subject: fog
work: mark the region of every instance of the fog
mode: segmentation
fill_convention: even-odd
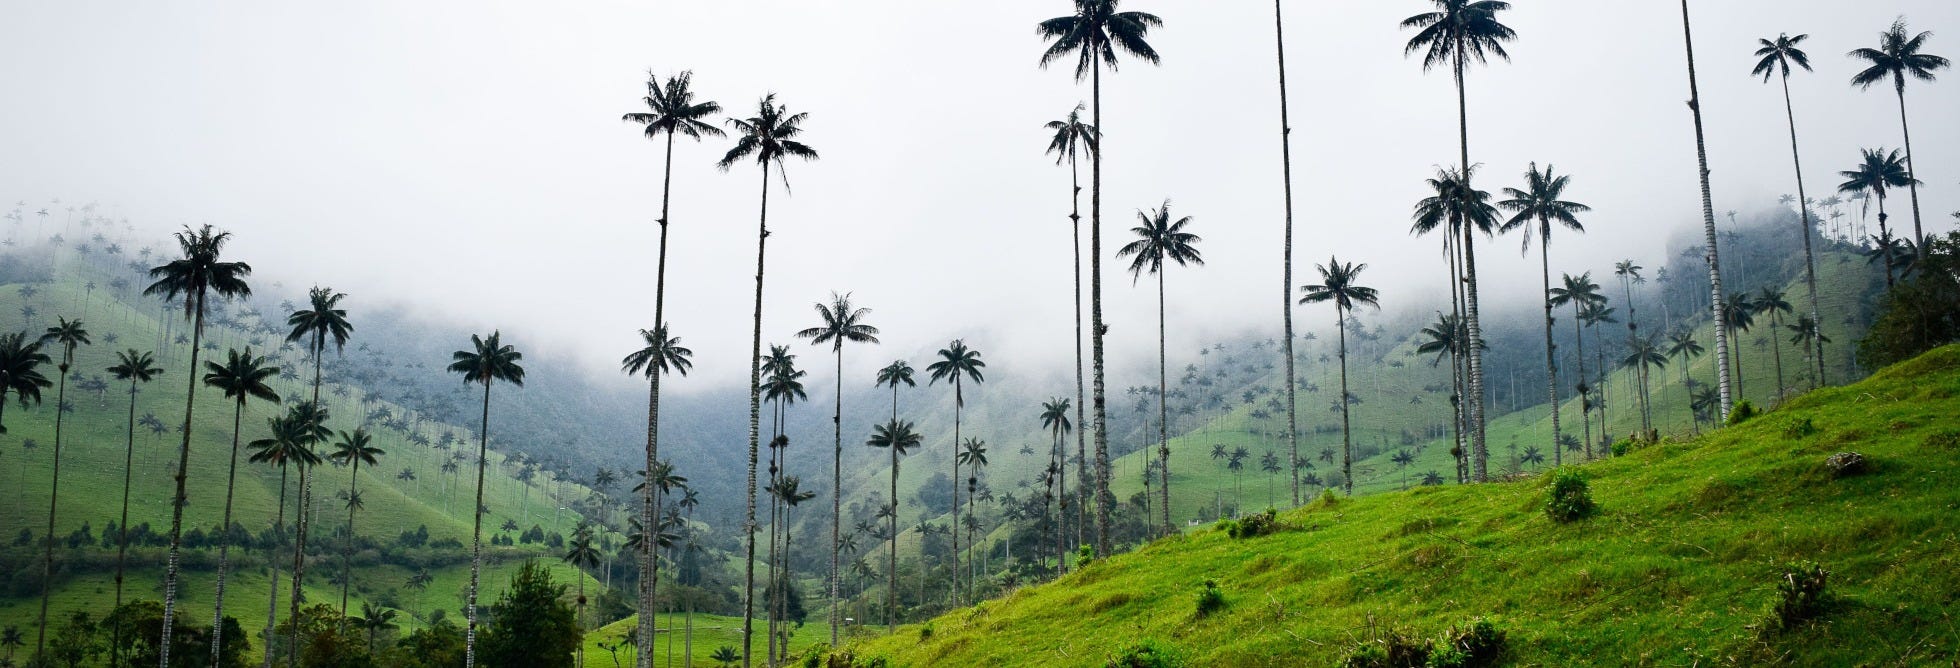
[[[1047,154],[1044,128],[1090,94],[1065,65],[1041,70],[1034,23],[1069,10],[1062,2],[781,1],[698,3],[10,3],[0,30],[0,199],[92,203],[159,235],[181,224],[211,223],[237,234],[230,252],[292,288],[318,282],[350,293],[354,319],[387,303],[482,330],[498,328],[596,374],[610,373],[651,323],[662,151],[619,115],[640,109],[647,75],[694,71],[696,92],[745,117],[767,91],[808,118],[805,139],[823,159],[788,164],[790,192],[772,193],[765,338],[779,342],[816,321],[811,303],[847,290],[885,333],[879,350],[854,349],[848,363],[865,369],[963,337],[992,358],[1063,367],[1072,354],[1068,171]],[[1167,25],[1151,35],[1163,65],[1128,60],[1104,78],[1105,252],[1125,242],[1139,210],[1170,200],[1177,215],[1192,215],[1207,265],[1168,274],[1172,350],[1252,329],[1277,330],[1282,206],[1271,4],[1252,2],[1129,0],[1123,8],[1158,13]],[[1623,257],[1658,265],[1701,213],[1678,8],[1670,3],[1520,0],[1502,18],[1520,33],[1509,61],[1472,69],[1468,82],[1471,152],[1486,190],[1517,184],[1527,162],[1551,163],[1575,178],[1569,196],[1592,206],[1587,234],[1555,237],[1554,271],[1604,270]],[[1330,255],[1364,263],[1390,314],[1424,312],[1443,300],[1440,239],[1409,237],[1408,213],[1436,166],[1457,160],[1455,92],[1447,75],[1403,56],[1399,21],[1428,3],[1288,3],[1287,25],[1296,208],[1296,286]],[[1960,5],[1947,0],[1726,0],[1696,3],[1695,33],[1716,210],[1761,210],[1795,189],[1780,87],[1749,77],[1757,38],[1805,31],[1815,71],[1791,81],[1810,196],[1827,197],[1864,146],[1900,146],[1897,100],[1888,86],[1856,91],[1846,50],[1871,44],[1897,14],[1936,34],[1928,51],[1960,58]],[[668,317],[699,365],[681,393],[746,382],[760,176],[752,162],[717,171],[727,139],[675,147]],[[1951,74],[1907,88],[1927,231],[1952,230],[1960,203],[1960,90]],[[1142,358],[1155,348],[1155,290],[1107,256],[1103,271],[1114,358]],[[1485,297],[1499,315],[1530,302],[1539,267],[1510,235],[1478,246]],[[1301,325],[1326,329],[1333,315],[1317,305],[1299,310]],[[1898,230],[1912,223],[1902,192],[1889,207]]]

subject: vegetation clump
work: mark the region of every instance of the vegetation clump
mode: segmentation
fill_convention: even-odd
[[[1745,399],[1735,402],[1725,423],[1729,426],[1739,425],[1761,414],[1761,411],[1750,401]]]
[[[1765,630],[1788,630],[1821,615],[1828,602],[1828,593],[1827,589],[1829,572],[1819,564],[1809,561],[1798,561],[1785,564],[1780,570],[1780,576],[1776,585],[1778,597],[1771,607],[1765,625]]]
[[[1576,521],[1589,516],[1595,512],[1596,506],[1590,495],[1588,479],[1584,473],[1574,469],[1561,469],[1553,473],[1545,509],[1547,516],[1556,522],[1564,523]]]
[[[1343,668],[1478,668],[1494,665],[1503,652],[1506,634],[1487,619],[1477,618],[1462,626],[1453,626],[1434,640],[1424,640],[1391,629],[1373,641],[1360,644],[1337,665]]]
[[[1186,664],[1181,655],[1173,646],[1148,638],[1146,638],[1126,646],[1104,664],[1106,668],[1180,668]]]
[[[1280,530],[1281,526],[1277,518],[1276,510],[1268,508],[1268,510],[1241,518],[1237,520],[1221,520],[1219,527],[1234,539],[1246,539],[1270,534]]]
[[[1840,478],[1853,476],[1865,472],[1868,468],[1866,460],[1862,454],[1855,452],[1840,452],[1827,457],[1824,463],[1834,476]]]
[[[1202,584],[1197,594],[1195,617],[1202,618],[1224,609],[1227,605],[1224,595],[1214,579],[1207,578]]]
[[[1804,417],[1802,418],[1793,418],[1787,421],[1782,425],[1781,434],[1785,439],[1797,439],[1814,435],[1818,430],[1810,418]]]

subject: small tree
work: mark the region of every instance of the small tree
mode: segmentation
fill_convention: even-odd
[[[581,637],[574,611],[563,600],[567,587],[553,582],[550,573],[536,561],[527,561],[512,579],[510,587],[491,608],[491,623],[482,636],[483,663],[487,665],[551,667],[555,666],[570,667]]]

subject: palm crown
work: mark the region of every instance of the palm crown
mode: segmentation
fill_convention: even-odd
[[[347,296],[330,288],[317,286],[309,289],[309,308],[296,311],[288,316],[287,323],[292,329],[287,337],[287,341],[300,341],[309,336],[314,337],[316,347],[322,350],[329,340],[339,349],[343,349],[353,329],[347,318],[347,311],[339,307],[339,302]]]
[[[280,368],[269,365],[269,359],[263,356],[254,356],[248,347],[243,351],[232,349],[227,351],[227,358],[223,364],[210,361],[205,362],[207,374],[202,378],[205,385],[221,389],[225,397],[233,399],[242,405],[250,398],[256,398],[275,403],[281,398],[266,382],[279,374]]]
[[[763,372],[767,377],[762,386],[765,399],[791,405],[799,400],[807,400],[807,395],[800,379],[808,373],[795,368],[794,363],[796,355],[788,353],[788,346],[771,345],[771,354],[764,357]]]
[[[118,363],[105,369],[118,380],[142,383],[150,382],[164,371],[156,364],[153,354],[149,352],[139,352],[133,348],[117,353]]]
[[[524,370],[519,363],[523,356],[512,347],[501,343],[499,331],[494,331],[487,338],[472,334],[473,350],[455,351],[452,356],[453,361],[446,369],[451,372],[461,374],[465,383],[481,383],[488,385],[494,380],[501,380],[519,386],[523,386]]]
[[[1423,66],[1425,70],[1457,61],[1487,62],[1487,55],[1493,54],[1508,61],[1509,56],[1501,44],[1516,38],[1516,32],[1496,19],[1498,12],[1510,9],[1510,3],[1494,0],[1432,0],[1436,10],[1408,17],[1401,24],[1402,28],[1419,30],[1405,46],[1405,55],[1424,52]]]
[[[1582,308],[1586,306],[1605,303],[1606,299],[1599,291],[1601,287],[1590,278],[1590,271],[1575,277],[1569,274],[1563,275],[1563,285],[1552,288],[1550,301],[1553,306],[1564,306],[1575,302]]]
[[[1073,428],[1069,418],[1071,407],[1070,399],[1057,397],[1043,403],[1040,418],[1042,427],[1060,434],[1065,434]]]
[[[724,137],[723,130],[701,120],[722,112],[721,106],[715,101],[694,101],[694,93],[690,88],[692,71],[684,71],[669,78],[663,88],[657,76],[650,74],[646,85],[648,93],[643,100],[649,111],[628,113],[622,116],[622,121],[645,125],[644,135],[649,139],[656,139],[660,134],[684,135],[697,140],[704,136]]]
[[[801,123],[807,119],[808,113],[788,113],[786,106],[777,104],[773,93],[760,100],[756,115],[745,119],[728,119],[727,123],[737,131],[738,137],[736,143],[717,164],[721,169],[726,170],[746,158],[752,158],[766,170],[773,163],[781,173],[785,157],[797,157],[809,160],[818,158],[818,153],[812,148],[795,139],[802,134]]]
[[[44,376],[39,370],[40,365],[51,363],[51,358],[40,350],[42,344],[38,339],[30,341],[24,332],[0,335],[0,408],[4,408],[5,393],[12,391],[23,409],[32,401],[39,404],[41,397],[41,389],[53,386],[53,382]],[[0,423],[0,434],[6,433],[4,423]]]
[[[1303,286],[1304,297],[1300,300],[1301,304],[1332,302],[1342,311],[1351,311],[1359,304],[1379,307],[1377,289],[1358,285],[1356,281],[1360,273],[1367,268],[1367,264],[1342,263],[1335,257],[1330,257],[1329,263],[1315,267],[1323,279],[1321,284]]]
[[[840,294],[833,293],[830,304],[818,303],[814,305],[824,325],[799,331],[794,336],[811,339],[812,345],[832,344],[833,350],[840,350],[845,342],[860,343],[878,343],[878,329],[861,321],[872,311],[867,308],[857,308],[850,302],[850,293]]]
[[[638,330],[646,346],[626,356],[622,361],[622,370],[629,375],[646,374],[649,378],[656,373],[678,373],[685,377],[692,365],[691,359],[692,351],[680,345],[681,337],[669,337],[667,327],[663,325],[651,331],[644,329]]]
[[[1138,239],[1122,247],[1117,254],[1118,258],[1135,256],[1128,270],[1138,279],[1144,272],[1160,274],[1167,259],[1181,266],[1202,265],[1204,260],[1194,245],[1203,240],[1198,235],[1184,231],[1193,219],[1188,216],[1172,221],[1169,202],[1165,201],[1161,207],[1148,212],[1138,211],[1139,225],[1131,229]]]
[[[357,462],[371,466],[377,464],[377,458],[387,453],[372,444],[372,436],[363,428],[358,428],[352,432],[339,431],[339,440],[333,444],[334,451],[329,455],[333,460],[343,463],[352,463]]]
[[[937,354],[942,358],[927,367],[930,375],[929,384],[945,381],[956,385],[956,404],[963,407],[963,397],[957,389],[961,378],[969,378],[976,382],[984,382],[984,377],[980,369],[985,367],[985,362],[981,360],[981,352],[969,349],[962,340],[955,340],[950,343],[948,348],[942,349]]]
[[[61,370],[66,371],[73,359],[75,349],[79,346],[92,344],[90,333],[85,329],[82,320],[69,320],[64,317],[59,319],[56,325],[47,328],[41,338],[41,343],[54,343],[62,348],[62,359],[58,366]]]
[[[1893,149],[1888,153],[1884,148],[1862,150],[1862,162],[1853,170],[1839,172],[1847,180],[1839,186],[1840,193],[1866,192],[1883,201],[1889,189],[1909,186],[1916,181],[1909,174],[1899,150]]]
[[[1935,71],[1951,66],[1947,58],[1920,52],[1932,34],[1926,31],[1911,36],[1902,17],[1880,35],[1880,45],[1876,48],[1860,48],[1847,53],[1850,58],[1867,62],[1868,66],[1853,76],[1850,83],[1864,89],[1890,78],[1893,82],[1896,90],[1903,91],[1907,76],[1930,82],[1935,80]]]
[[[920,446],[922,438],[914,429],[913,423],[893,421],[886,424],[874,425],[872,436],[866,442],[866,446],[880,448],[896,448],[900,455],[906,454],[910,450]]]
[[[1086,106],[1079,102],[1064,120],[1052,121],[1043,126],[1055,132],[1046,151],[1057,155],[1057,164],[1074,161],[1078,157],[1079,149],[1086,148],[1090,154],[1095,154],[1100,136],[1095,126],[1082,120],[1081,116]]]
[[[914,379],[914,369],[905,360],[896,360],[878,371],[874,385],[879,386],[889,386],[895,389],[900,384],[915,387],[916,383]]]
[[[1146,62],[1157,64],[1161,58],[1146,39],[1149,29],[1163,26],[1160,17],[1144,12],[1117,12],[1120,0],[1075,0],[1073,14],[1041,21],[1036,31],[1043,39],[1054,40],[1039,59],[1042,67],[1076,53],[1075,77],[1079,80],[1087,77],[1100,64],[1115,70],[1117,66],[1117,48]]]
[[[251,289],[245,279],[251,274],[252,268],[244,262],[223,262],[219,260],[224,246],[230,238],[230,232],[217,232],[208,224],[196,230],[186,227],[175,235],[183,257],[149,270],[149,276],[156,280],[144,290],[144,295],[155,296],[160,295],[168,299],[185,298],[185,314],[187,319],[196,315],[205,299],[213,292],[222,297],[250,297]]]
[[[1414,210],[1412,232],[1418,235],[1425,234],[1446,224],[1452,237],[1458,236],[1465,225],[1489,235],[1497,225],[1500,215],[1490,203],[1491,195],[1487,191],[1477,190],[1469,184],[1476,168],[1467,171],[1455,168],[1438,168],[1436,176],[1426,181],[1434,194],[1419,200]]]
[[[1766,83],[1772,77],[1778,74],[1787,78],[1791,72],[1793,64],[1806,71],[1812,70],[1806,53],[1797,46],[1808,38],[1808,34],[1802,34],[1792,37],[1785,33],[1774,40],[1766,39],[1758,39],[1761,46],[1755,53],[1760,59],[1752,71],[1752,75],[1760,75]]]
[[[1563,200],[1565,190],[1569,184],[1570,175],[1556,175],[1554,166],[1548,164],[1541,172],[1534,161],[1524,175],[1526,185],[1523,189],[1506,187],[1503,191],[1509,199],[1500,202],[1496,205],[1513,212],[1513,216],[1501,224],[1500,231],[1507,232],[1520,227],[1527,227],[1533,220],[1540,223],[1537,234],[1524,234],[1523,247],[1529,249],[1533,236],[1538,236],[1549,242],[1553,227],[1561,225],[1576,232],[1583,232],[1584,228],[1575,214],[1591,211],[1588,205]]]

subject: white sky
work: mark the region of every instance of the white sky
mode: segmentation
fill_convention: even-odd
[[[1035,22],[1067,11],[1061,0],[968,3],[840,0],[791,2],[433,2],[261,3],[7,2],[0,39],[0,199],[96,201],[154,230],[207,221],[236,232],[235,255],[290,286],[324,282],[352,294],[352,307],[399,301],[610,370],[650,322],[661,150],[617,117],[639,109],[646,74],[694,70],[697,92],[746,117],[765,91],[810,116],[806,138],[824,159],[789,165],[793,195],[773,195],[766,339],[814,324],[809,305],[833,289],[853,291],[886,334],[883,350],[861,353],[863,365],[966,338],[996,362],[1059,363],[1069,355],[1068,174],[1043,155],[1046,123],[1089,96],[1064,67],[1039,70]],[[1194,215],[1209,266],[1170,274],[1173,351],[1254,325],[1275,330],[1281,209],[1271,4],[1238,0],[1129,0],[1123,8],[1158,13],[1168,25],[1151,36],[1164,65],[1130,62],[1104,80],[1106,247],[1113,254],[1141,209],[1171,198],[1179,215]],[[1595,206],[1586,236],[1557,239],[1553,271],[1599,269],[1624,256],[1660,264],[1665,240],[1700,217],[1678,11],[1674,3],[1521,0],[1503,18],[1521,34],[1511,61],[1473,70],[1470,83],[1472,159],[1483,164],[1486,190],[1514,184],[1528,161],[1551,162],[1576,178],[1570,196]],[[1409,238],[1407,214],[1435,165],[1456,160],[1454,93],[1447,77],[1403,56],[1399,22],[1427,2],[1288,3],[1299,284],[1331,253],[1366,263],[1390,313],[1421,310],[1441,299],[1437,241]],[[1816,71],[1793,81],[1811,196],[1829,195],[1862,146],[1900,144],[1896,105],[1889,89],[1856,92],[1844,51],[1871,43],[1896,14],[1936,33],[1928,51],[1960,58],[1960,11],[1952,0],[1700,0],[1695,21],[1717,209],[1760,209],[1793,190],[1780,90],[1748,77],[1756,38],[1805,31]],[[715,171],[726,139],[676,149],[668,318],[697,354],[696,388],[746,381],[758,183],[754,167]],[[1960,73],[1908,87],[1928,230],[1951,230],[1960,201]],[[1106,263],[1106,295],[1118,355],[1154,348],[1154,295]],[[1537,287],[1537,262],[1521,259],[1510,237],[1479,256],[1489,300],[1526,296]],[[1903,193],[1892,206],[1901,227],[1911,224]],[[1304,308],[1303,324],[1332,318]]]

